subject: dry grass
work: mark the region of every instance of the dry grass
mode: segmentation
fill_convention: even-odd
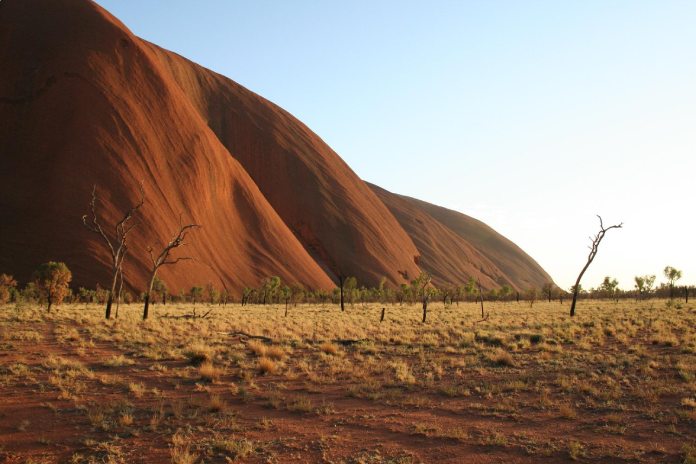
[[[247,348],[258,357],[262,357],[266,355],[267,350],[267,346],[261,342],[256,340],[252,340],[247,343]]]
[[[261,357],[258,361],[258,367],[259,371],[263,374],[274,374],[278,371],[279,367],[276,361],[270,358],[265,357]]]
[[[330,342],[323,342],[319,347],[320,351],[326,354],[332,355],[336,355],[339,353],[339,349],[338,345],[335,344]]]
[[[486,355],[487,359],[495,366],[502,366],[513,367],[515,364],[512,355],[508,352],[502,349],[497,348],[491,353]]]
[[[190,363],[195,365],[199,365],[203,363],[212,361],[215,353],[215,350],[207,344],[197,341],[190,344],[184,352],[185,356],[189,359]]]
[[[160,306],[151,320],[141,321],[136,307],[122,306],[118,321],[104,321],[101,305],[61,306],[61,311],[48,315],[30,306],[0,308],[0,343],[11,360],[0,366],[0,389],[10,399],[20,389],[23,395],[37,395],[51,421],[73,421],[70,411],[81,411],[81,420],[61,429],[84,435],[101,434],[101,439],[85,446],[83,462],[120,462],[131,440],[160,440],[162,453],[169,452],[172,463],[189,463],[220,459],[292,462],[289,449],[322,449],[328,462],[359,462],[331,455],[333,437],[348,423],[353,434],[389,429],[384,441],[401,433],[445,439],[437,446],[489,447],[509,461],[520,460],[519,451],[532,459],[553,456],[557,461],[602,459],[635,462],[690,462],[695,459],[690,443],[696,443],[696,311],[693,304],[666,307],[664,301],[581,302],[574,320],[558,303],[537,302],[532,309],[521,303],[486,303],[490,318],[480,323],[480,311],[474,304],[447,305],[432,303],[427,324],[422,324],[419,306],[388,307],[389,317],[380,324],[378,305],[355,306],[342,313],[335,306],[299,306],[287,316],[271,306],[229,306],[205,319],[181,318],[191,313],[189,305],[166,305],[167,317],[159,317]],[[311,442],[282,442],[288,421],[312,421]],[[32,418],[29,426],[16,419],[7,430],[34,431],[42,422]],[[268,337],[272,344],[229,336],[239,331]],[[259,408],[272,407],[273,420],[259,426]],[[132,405],[101,405],[97,393]],[[583,441],[556,438],[557,425]],[[48,356],[30,356],[45,343]],[[385,411],[401,418],[383,423]],[[318,457],[297,451],[306,462]],[[343,346],[331,340],[357,340]],[[525,436],[529,429],[542,436]]]
[[[198,460],[198,456],[194,453],[190,451],[190,437],[188,437],[182,433],[178,432],[172,436],[170,452],[171,460],[171,464],[195,464]]]
[[[122,355],[115,355],[105,361],[104,361],[103,365],[107,367],[118,367],[131,366],[136,362],[130,359],[129,359]]]
[[[205,381],[210,382],[217,382],[224,373],[224,369],[214,366],[212,362],[206,361],[199,366],[198,371],[200,378]]]
[[[286,354],[284,349],[282,347],[278,346],[270,346],[266,349],[265,356],[271,359],[279,361],[285,358]]]

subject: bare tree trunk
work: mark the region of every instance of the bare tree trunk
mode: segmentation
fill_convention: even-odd
[[[144,301],[143,320],[147,320],[149,313],[150,296],[154,285],[154,281],[156,276],[156,272],[152,274],[148,287],[148,288],[144,296]]]
[[[422,318],[422,322],[425,323],[426,322],[427,314],[427,309],[428,301],[427,297],[424,297],[422,303],[423,314]]]
[[[686,287],[685,285],[684,290],[685,303],[688,303],[689,293],[689,289],[687,285]]]
[[[146,293],[144,296],[144,303],[143,320],[147,320],[149,313],[149,293]]]
[[[123,282],[123,275],[122,268],[120,268],[119,271],[119,287],[117,295],[115,317],[117,320],[119,313],[119,309],[122,296]]]
[[[575,288],[574,291],[571,306],[570,315],[572,318],[575,314],[575,310],[578,294],[577,283]]]
[[[341,311],[345,311],[344,302],[344,277],[339,275],[340,300],[340,305]]]
[[[117,285],[118,279],[119,268],[117,266],[113,271],[113,277],[110,291],[109,292],[105,312],[105,317],[107,320],[111,318],[112,306]]]
[[[385,315],[385,309],[383,306],[381,313],[380,319],[380,323],[384,321]]]
[[[110,319],[111,313],[111,309],[113,301],[113,293],[109,291],[107,300],[105,313],[105,317],[107,320]]]
[[[50,313],[53,301],[52,300],[52,296],[49,291],[49,293],[47,297],[47,304],[48,304],[47,308],[47,312]]]

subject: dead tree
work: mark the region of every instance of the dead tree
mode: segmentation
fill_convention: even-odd
[[[186,225],[181,225],[177,234],[162,250],[156,257],[152,247],[148,247],[148,251],[152,264],[150,279],[144,297],[144,303],[143,320],[148,319],[149,299],[152,290],[155,278],[160,267],[166,265],[172,265],[185,260],[192,260],[192,257],[188,257],[170,258],[169,255],[171,251],[186,244],[184,241],[189,230],[201,227],[199,224],[190,224]]]
[[[606,228],[603,226],[603,222],[601,216],[597,215],[600,223],[600,230],[594,237],[590,237],[591,243],[590,248],[590,252],[588,256],[587,262],[581,271],[573,288],[573,297],[570,312],[572,318],[575,314],[575,309],[580,286],[581,279],[591,263],[594,259],[597,253],[599,245],[604,237],[607,231],[617,228],[622,228],[623,224],[613,225]]]
[[[111,270],[112,274],[110,290],[108,294],[105,313],[106,319],[110,319],[113,300],[119,276],[127,250],[127,239],[129,232],[138,224],[130,222],[134,215],[144,203],[144,192],[142,182],[140,188],[141,197],[138,203],[129,208],[120,221],[115,224],[115,236],[110,238],[101,225],[97,216],[96,207],[97,196],[96,193],[96,185],[93,187],[90,207],[92,218],[88,221],[88,215],[83,215],[82,219],[83,223],[88,230],[99,235],[104,243],[106,244],[111,255]]]

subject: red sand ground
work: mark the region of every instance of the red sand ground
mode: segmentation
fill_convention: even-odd
[[[555,406],[545,406],[537,391],[505,389],[523,378],[530,386],[539,381],[551,385],[563,368],[553,367],[551,372],[540,371],[533,365],[542,352],[530,353],[534,358],[520,358],[515,368],[463,366],[464,379],[450,369],[431,387],[402,384],[386,378],[316,381],[301,373],[297,376],[253,374],[252,380],[239,368],[229,368],[215,384],[201,381],[196,369],[181,371],[190,366],[188,360],[154,360],[136,356],[120,347],[117,340],[94,341],[86,350],[82,342],[93,338],[83,321],[38,320],[12,323],[13,333],[5,333],[0,349],[0,461],[7,463],[40,462],[69,462],[75,454],[96,462],[169,463],[173,434],[184,433],[191,450],[207,462],[230,462],[234,454],[209,444],[217,435],[229,439],[247,439],[253,441],[253,451],[239,462],[368,463],[562,463],[571,461],[601,463],[681,463],[683,446],[693,442],[694,431],[688,419],[669,415],[681,397],[659,396],[655,405],[643,404],[627,407],[577,409],[577,417],[560,417]],[[90,378],[74,376],[83,387],[68,387],[67,391],[78,391],[72,399],[62,399],[60,388],[48,378],[57,372],[50,365],[50,356],[81,363],[95,374]],[[651,345],[638,335],[634,343],[645,346],[651,359],[679,355],[679,348]],[[498,393],[443,394],[443,388],[462,386],[461,382],[486,388],[500,387]],[[587,395],[548,389],[549,401],[581,404]],[[423,352],[442,365],[458,361],[458,354],[432,346]],[[287,364],[319,359],[317,347],[295,348]],[[11,340],[21,329],[39,333],[42,341]],[[104,361],[121,354],[135,364],[106,368]],[[117,423],[119,409],[132,411],[133,423],[124,426]],[[370,380],[380,382],[377,398],[361,392]],[[627,386],[637,382],[638,366],[631,366],[623,379]],[[57,338],[56,332],[76,327],[75,341]],[[610,340],[603,348],[607,354],[620,355],[621,347]],[[129,391],[128,383],[142,383],[145,392],[141,398]],[[343,356],[358,360],[359,347],[345,347]],[[414,358],[395,350],[383,362]],[[216,394],[225,403],[219,408],[210,408],[210,398]],[[248,343],[248,339],[229,335],[228,344]],[[235,384],[249,389],[245,395],[231,387]],[[583,443],[574,456],[572,442]],[[673,385],[683,388],[685,383],[674,378]],[[151,419],[159,412],[160,418],[154,427]],[[24,373],[17,374],[17,363],[24,366]],[[588,356],[588,352],[579,349],[577,356]],[[464,312],[476,311],[473,305]],[[97,319],[94,325],[106,324]]]

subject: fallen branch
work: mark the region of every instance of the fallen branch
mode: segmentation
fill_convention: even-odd
[[[330,342],[345,346],[350,346],[362,343],[367,343],[372,340],[366,339],[334,339]],[[274,342],[271,338],[264,336],[259,335],[255,335],[240,331],[237,331],[230,334],[232,336],[236,336],[254,339],[262,340],[269,343]],[[324,340],[318,340],[316,341],[312,341],[312,343],[324,343]]]
[[[370,341],[369,339],[335,339],[331,342],[345,346],[350,346],[361,343],[366,343]]]
[[[236,332],[231,333],[232,336],[237,336],[249,338],[253,339],[257,339],[265,341],[271,343],[272,339],[268,337],[257,335],[255,335],[249,334],[245,332],[238,331]]]

